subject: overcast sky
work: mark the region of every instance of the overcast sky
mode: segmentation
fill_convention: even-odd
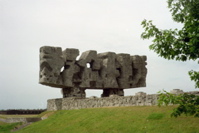
[[[46,108],[47,99],[61,98],[60,89],[41,85],[38,83],[39,79],[39,48],[44,45],[49,46],[55,46],[62,47],[63,51],[66,48],[76,48],[83,52],[87,50],[97,50],[98,53],[110,51],[118,53],[127,53],[133,55],[147,55],[147,67],[148,71],[147,78],[147,87],[143,88],[136,88],[125,91],[125,95],[133,95],[137,92],[142,91],[151,94],[163,89],[169,91],[178,88],[187,91],[195,91],[194,84],[189,78],[187,71],[198,68],[197,63],[189,61],[185,62],[169,61],[160,57],[147,47],[151,44],[151,40],[141,40],[140,35],[143,31],[141,24],[142,19],[152,20],[160,29],[171,28],[179,28],[181,25],[174,23],[168,10],[166,0],[0,0],[0,86],[0,109],[31,109]],[[100,97],[102,91],[91,90],[87,91],[87,97],[92,96],[96,96]]]

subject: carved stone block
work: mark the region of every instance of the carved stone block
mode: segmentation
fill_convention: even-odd
[[[147,73],[146,62],[146,56],[137,56],[139,55],[132,56],[129,54],[117,54],[113,52],[99,53],[93,50],[90,50],[82,53],[78,61],[77,58],[79,54],[79,49],[68,48],[63,51],[60,47],[44,46],[40,48],[40,74],[39,83],[49,86],[54,87],[62,88],[63,97],[85,97],[85,89],[102,89],[103,91],[102,97],[113,95],[123,96],[124,94],[123,88],[124,89],[139,87],[146,87],[146,77]]]

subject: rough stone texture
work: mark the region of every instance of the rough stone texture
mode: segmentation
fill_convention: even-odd
[[[86,89],[82,89],[75,87],[73,88],[63,88],[62,90],[63,98],[70,97],[81,97],[79,98],[83,97],[86,97],[85,90]]]
[[[183,90],[178,89],[174,89],[170,91],[170,93],[175,94],[180,94],[184,93]]]
[[[143,92],[139,92],[134,95],[136,96],[122,96],[114,95],[114,94],[109,97],[98,98],[94,96],[93,96],[89,98],[68,98],[52,99],[48,100],[47,109],[48,111],[65,110],[79,109],[86,108],[94,108],[107,107],[111,107],[116,106],[114,107],[125,106],[150,106],[157,105],[158,95],[158,94],[147,94]],[[199,96],[199,91],[192,91],[190,92],[185,92],[183,93],[187,93],[197,95]],[[180,90],[178,88],[178,92],[182,92],[184,91]],[[176,91],[176,89],[175,89],[171,91]],[[178,94],[180,93],[176,93],[174,94]]]
[[[93,50],[90,50],[82,53],[79,59],[77,61],[76,59],[79,54],[79,49],[67,49],[63,50],[59,47],[44,46],[40,48],[40,74],[39,83],[49,86],[54,87],[62,88],[63,98],[70,97],[76,97],[83,98],[86,96],[85,89],[102,89],[103,91],[102,97],[108,97],[112,95],[124,96],[124,92],[123,89],[133,88],[140,87],[146,87],[146,76],[147,72],[146,65],[146,56],[137,56],[139,55],[132,56],[129,54],[120,53],[122,54],[117,54],[113,52],[99,53]]]
[[[40,118],[34,117],[36,118],[8,118],[4,119],[0,118],[0,121],[7,123],[12,123],[21,122],[25,123],[32,122],[36,122],[41,120],[41,118]]]
[[[138,95],[132,96],[125,96],[110,95],[110,97],[98,98],[94,97],[88,98],[81,99],[83,98],[68,98],[52,99],[48,100],[47,109],[48,111],[65,110],[79,109],[86,108],[93,108],[106,107],[110,107],[117,106],[115,107],[122,106],[148,106],[157,105],[157,99],[158,95],[156,94],[146,95],[146,93],[143,93]]]
[[[107,107],[111,107],[116,106],[114,107],[123,106],[150,106],[157,105],[158,94],[147,94],[143,92],[139,92],[134,95],[136,96],[126,96],[110,95],[110,97],[98,98],[97,98],[93,96],[89,98],[68,98],[52,99],[48,100],[47,109],[48,111],[65,110],[79,109],[86,108],[92,108]],[[194,91],[190,92],[185,92],[187,93],[197,95],[199,95],[199,91]],[[178,94],[180,93],[175,93]],[[181,89],[180,91],[182,91]],[[175,89],[174,90],[175,92]]]

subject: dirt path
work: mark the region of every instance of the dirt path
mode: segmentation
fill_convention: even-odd
[[[25,123],[18,127],[16,127],[12,130],[10,131],[13,132],[17,131],[31,124],[33,123],[31,122],[27,122],[29,123]]]

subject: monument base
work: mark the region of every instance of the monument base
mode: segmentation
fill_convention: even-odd
[[[81,98],[73,97],[54,99],[49,99],[47,102],[47,109],[48,111],[67,110],[77,109],[88,108],[92,108],[109,107],[128,106],[148,106],[157,105],[158,94],[147,94],[143,92],[139,92],[134,95],[136,96],[120,96],[112,94],[113,95],[109,95],[109,97],[95,98],[97,97],[85,98]],[[199,91],[183,92],[183,91],[179,89],[175,89],[170,92],[177,95],[179,94],[186,93],[191,94],[199,96]]]
[[[77,109],[88,108],[92,108],[109,107],[128,106],[148,106],[157,105],[157,99],[158,95],[156,94],[146,95],[146,93],[138,93],[134,96],[124,96],[110,95],[110,97],[96,98],[95,97],[89,98],[76,98],[76,97],[53,99],[49,99],[47,105],[47,109],[48,111],[67,110]]]

